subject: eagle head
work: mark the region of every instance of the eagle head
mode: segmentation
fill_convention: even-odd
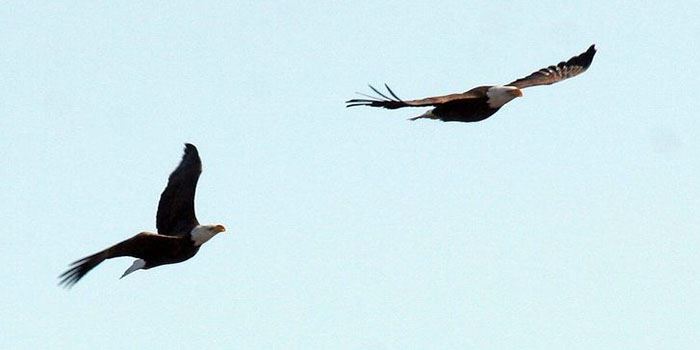
[[[487,90],[486,94],[488,98],[487,102],[490,108],[496,109],[501,107],[508,102],[517,97],[523,97],[522,91],[518,88],[514,86],[492,86]]]
[[[200,225],[195,227],[191,232],[191,238],[195,245],[195,246],[199,246],[203,244],[213,237],[217,234],[226,231],[225,227],[220,224],[215,224],[211,225]]]

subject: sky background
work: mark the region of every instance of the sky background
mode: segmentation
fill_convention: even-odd
[[[559,1],[345,2],[288,1],[226,2],[14,2],[0,6],[0,218],[5,239],[1,245],[0,349],[70,348],[75,349],[173,348],[266,349],[690,349],[700,344],[700,219],[698,87],[700,48],[699,2],[594,1],[577,4]],[[127,257],[104,262],[69,291],[57,286],[57,277],[70,262],[146,230],[154,230],[158,197],[181,156],[184,141],[198,146],[204,165],[195,202],[201,223],[224,223],[230,232],[213,238],[192,260],[118,278],[132,262]],[[425,109],[346,109],[343,102],[369,90],[366,85],[388,83],[405,99],[465,91],[477,85],[506,83],[582,52],[594,42],[599,51],[587,73],[554,86],[531,88],[484,123],[407,122]]]

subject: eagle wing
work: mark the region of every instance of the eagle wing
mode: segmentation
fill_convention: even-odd
[[[175,236],[187,235],[195,226],[199,225],[195,213],[194,199],[197,183],[202,170],[201,160],[195,146],[189,143],[185,145],[184,155],[178,167],[170,174],[168,183],[161,195],[158,207],[156,222],[158,233],[162,235]]]
[[[373,96],[362,94],[367,99],[353,99],[346,101],[346,107],[363,106],[380,107],[388,109],[394,109],[406,107],[414,107],[435,106],[459,100],[463,100],[483,97],[483,91],[482,87],[475,88],[463,93],[459,93],[413,100],[402,100],[385,84],[389,96],[381,92],[371,85],[368,86],[379,96]]]
[[[559,63],[539,70],[525,77],[515,80],[505,86],[514,86],[520,89],[534,86],[554,84],[558,82],[578,75],[586,71],[591,64],[594,56],[596,52],[595,45],[591,45],[585,52],[577,56],[572,57],[568,61]]]
[[[127,256],[142,258],[149,254],[153,254],[159,251],[165,251],[177,249],[180,239],[176,237],[166,236],[143,232],[114,245],[104,250],[73,262],[68,270],[61,274],[59,284],[69,288],[75,284],[89,272],[103,261],[111,258]]]

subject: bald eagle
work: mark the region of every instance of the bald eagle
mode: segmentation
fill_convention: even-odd
[[[415,120],[425,118],[445,121],[470,122],[475,122],[483,120],[494,114],[504,105],[515,98],[523,95],[521,89],[534,86],[549,85],[579,75],[588,69],[596,52],[595,45],[591,45],[585,52],[566,61],[539,70],[527,76],[504,85],[482,86],[476,87],[466,92],[414,100],[402,100],[385,84],[389,96],[379,91],[371,85],[369,86],[378,96],[372,96],[361,94],[367,99],[353,99],[346,101],[346,107],[361,106],[379,107],[389,109],[396,109],[406,107],[425,107],[430,106],[435,107],[421,115],[408,120]]]
[[[200,225],[195,215],[194,202],[196,187],[202,168],[201,161],[196,147],[191,144],[185,144],[184,154],[178,167],[170,174],[166,188],[161,194],[156,217],[157,233],[142,232],[122,242],[72,263],[69,269],[59,276],[61,285],[71,287],[95,267],[106,259],[128,256],[138,258],[133,263],[124,273],[121,278],[139,269],[149,269],[160,265],[178,263],[189,259],[194,256],[202,245],[217,234],[225,231],[224,225]]]

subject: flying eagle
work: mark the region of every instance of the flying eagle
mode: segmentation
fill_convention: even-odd
[[[360,106],[382,107],[388,109],[396,109],[406,107],[423,107],[430,106],[434,108],[419,116],[409,119],[414,120],[425,118],[441,120],[447,122],[451,121],[466,122],[475,122],[483,120],[494,114],[504,105],[515,98],[523,95],[521,89],[534,86],[549,85],[579,75],[588,69],[596,52],[595,45],[591,45],[585,52],[566,61],[539,70],[525,77],[505,85],[483,86],[476,87],[466,92],[414,100],[402,100],[385,84],[389,97],[370,85],[369,87],[379,96],[372,96],[361,94],[367,99],[353,99],[346,101],[347,107]]]
[[[160,198],[156,218],[157,233],[142,232],[113,246],[74,262],[68,270],[58,277],[62,279],[59,283],[69,288],[76,283],[92,269],[105,260],[118,257],[130,256],[137,258],[133,263],[124,273],[121,278],[139,269],[149,269],[160,265],[178,263],[189,259],[194,256],[202,245],[217,234],[225,231],[224,226],[218,224],[214,225],[200,225],[195,215],[194,201],[196,186],[203,167],[196,147],[191,144],[185,144],[184,155],[178,167],[170,174],[167,185]]]

